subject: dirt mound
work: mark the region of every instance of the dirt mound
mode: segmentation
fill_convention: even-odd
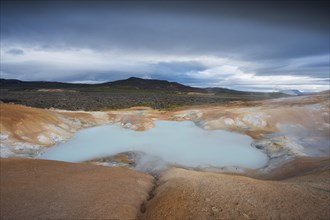
[[[148,193],[153,186],[153,178],[149,175],[135,172],[127,169],[119,168],[113,168],[81,164],[76,164],[52,161],[25,159],[1,159],[1,219],[134,219],[140,211],[140,206],[148,197]]]
[[[1,104],[0,110],[1,116],[1,133],[5,133],[11,135],[18,140],[23,141],[31,142],[35,142],[38,144],[43,144],[43,142],[38,140],[38,136],[48,130],[50,126],[61,124],[61,120],[58,115],[54,112],[46,110],[34,108],[27,107],[18,105],[11,105]],[[66,129],[61,129],[58,133],[62,135],[66,135],[67,133]]]
[[[165,172],[159,180],[159,186],[156,188],[154,197],[148,203],[146,207],[146,211],[140,219],[181,219],[179,220],[190,219],[293,219],[329,219],[329,170],[297,178],[288,179],[283,181],[270,181],[258,180],[246,177],[231,175],[206,173],[174,168]]]
[[[52,161],[25,159],[1,159],[1,219],[98,219],[221,219],[329,219],[330,189],[330,178],[328,169],[279,181],[261,180],[229,174],[220,174],[194,171],[177,168],[172,168],[163,173],[158,181],[154,184],[154,178],[148,175],[121,168],[113,168],[83,164],[76,164]]]

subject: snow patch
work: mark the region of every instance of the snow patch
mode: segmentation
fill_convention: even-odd
[[[0,144],[0,158],[7,158],[15,156],[15,153],[11,151],[9,147],[3,144]]]
[[[235,118],[235,124],[237,128],[246,129],[248,129],[248,126],[238,118]]]
[[[40,136],[39,134],[37,138],[40,143],[47,144],[50,142],[50,139],[44,135],[42,133]]]
[[[235,121],[233,119],[229,118],[225,118],[224,121],[225,125],[230,126],[234,126],[235,125]]]
[[[51,132],[50,136],[52,140],[54,143],[58,143],[64,141],[63,137],[60,136],[56,134],[52,133]]]
[[[192,118],[196,119],[200,119],[203,115],[203,112],[202,112],[198,110],[190,110],[188,111],[182,112],[178,114],[175,114],[174,117],[177,118],[187,120],[194,119]]]
[[[98,111],[94,112],[88,112],[91,114],[96,117],[107,117],[107,113],[103,112],[99,112]]]
[[[265,115],[260,113],[256,114],[249,114],[244,116],[242,120],[246,123],[247,123],[254,126],[255,127],[261,128],[265,128],[267,126],[267,122],[263,119],[265,119]]]
[[[0,140],[3,141],[8,139],[9,137],[9,135],[7,134],[0,134]]]
[[[290,138],[286,136],[279,136],[275,137],[271,137],[266,139],[260,140],[256,140],[252,143],[252,147],[253,146],[267,154],[270,159],[274,159],[277,158],[282,160],[284,156],[285,157],[307,156],[304,152],[304,147],[297,143],[293,140]]]

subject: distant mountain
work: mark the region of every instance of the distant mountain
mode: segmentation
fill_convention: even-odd
[[[148,79],[144,79],[135,77],[131,77],[129,78],[124,80],[120,80],[111,82],[104,83],[103,85],[107,85],[114,88],[130,89],[147,90],[162,90],[169,91],[188,92],[199,92],[203,93],[208,92],[203,89],[197,88],[196,88],[180,84],[176,82],[171,82],[164,80]]]
[[[103,90],[103,91],[115,89],[132,90],[146,90],[176,92],[190,92],[205,93],[210,92],[204,89],[192,87],[180,84],[176,82],[169,82],[165,80],[143,79],[135,77],[132,77],[127,79],[97,84],[88,84],[66,83],[58,82],[36,81],[24,81],[13,79],[0,79],[0,86],[2,89],[15,90],[27,90],[50,89],[75,89],[80,90],[84,89],[93,90]]]
[[[2,89],[17,90],[27,90],[46,89],[68,89],[79,88],[89,86],[89,84],[78,84],[66,83],[58,82],[38,81],[24,81],[13,79],[0,79],[0,88]]]
[[[236,95],[243,94],[262,94],[262,92],[255,92],[241,91],[228,89],[224,88],[217,87],[214,87],[210,88],[205,88],[204,91],[205,89],[208,93],[221,94],[223,93],[228,94],[238,94]]]
[[[280,90],[279,92],[287,95],[296,96],[303,95],[304,93],[299,90]]]
[[[284,94],[278,93],[271,93],[253,92],[239,91],[223,88],[216,87],[214,88],[199,88],[187,86],[176,82],[170,82],[165,80],[147,79],[143,79],[135,77],[131,77],[124,80],[120,80],[109,82],[97,84],[89,84],[67,83],[58,82],[36,81],[24,81],[13,79],[0,79],[0,88],[9,90],[14,91],[35,90],[46,89],[67,89],[81,91],[100,91],[104,92],[118,90],[156,91],[161,91],[166,92],[173,93],[210,94],[222,94],[245,95],[267,95],[285,96]]]
[[[325,91],[314,93],[316,95],[330,95],[330,90],[325,90]]]

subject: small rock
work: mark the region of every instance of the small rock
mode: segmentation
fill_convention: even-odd
[[[211,208],[213,212],[219,212],[219,209],[217,207],[213,207]]]
[[[207,212],[208,211],[207,208],[202,208],[201,211],[203,212]]]
[[[243,213],[243,216],[249,219],[251,218],[245,213]]]

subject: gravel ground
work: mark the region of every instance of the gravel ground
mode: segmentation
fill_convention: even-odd
[[[139,92],[60,92],[49,92],[27,91],[4,91],[0,91],[0,101],[7,103],[11,103],[20,104],[33,107],[42,108],[54,108],[70,110],[76,110],[95,111],[109,109],[118,109],[127,108],[135,106],[147,106],[156,109],[164,109],[182,106],[186,106],[210,104],[223,104],[231,101],[258,100],[268,98],[263,96],[252,96],[248,95],[244,96],[231,95],[227,94],[221,95],[195,95],[163,93]]]
[[[77,164],[53,161],[26,159],[1,159],[1,219],[134,219],[140,211],[140,205],[146,200],[153,185],[153,177],[149,175],[121,168],[113,168],[81,164]]]
[[[139,218],[144,219],[175,219],[179,220],[192,219],[206,220],[213,219],[318,219],[329,219],[329,197],[329,170],[280,181],[269,181],[259,180],[241,176],[198,172],[175,168],[165,172],[160,179],[153,198],[146,204],[146,212]]]

